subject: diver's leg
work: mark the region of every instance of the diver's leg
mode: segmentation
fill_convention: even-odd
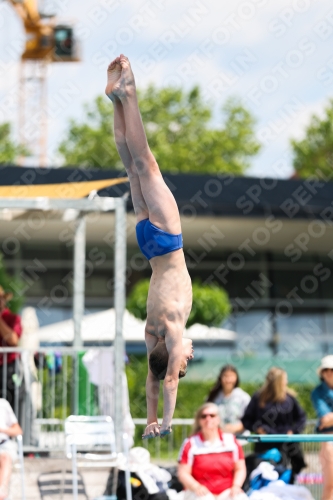
[[[107,78],[106,95],[112,100],[114,107],[114,135],[117,149],[125,168],[129,178],[132,200],[136,216],[138,222],[149,217],[148,209],[142,194],[138,173],[127,145],[126,140],[126,134],[124,113],[121,101],[113,94],[113,88],[119,77],[119,73],[121,72],[121,67],[116,58],[109,66],[107,73]]]
[[[133,73],[128,60],[125,56],[121,55],[119,59],[122,70],[121,76],[114,91],[121,101],[123,108],[125,122],[126,138],[127,145],[140,179],[141,190],[148,209],[150,221],[157,226],[166,231],[173,234],[179,234],[181,230],[180,220],[178,208],[175,200],[170,190],[164,181],[157,163],[152,153],[149,148],[139,109]]]

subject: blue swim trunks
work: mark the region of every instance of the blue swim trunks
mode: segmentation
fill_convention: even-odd
[[[149,219],[144,219],[137,224],[136,229],[137,240],[141,251],[148,260],[154,257],[164,255],[184,247],[183,246],[182,234],[175,235],[165,232],[151,223]]]

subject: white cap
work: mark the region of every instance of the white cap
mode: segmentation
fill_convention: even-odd
[[[327,369],[333,369],[333,355],[328,355],[324,357],[323,357],[321,361],[321,365],[318,367],[317,371],[318,375],[320,375],[322,370]]]

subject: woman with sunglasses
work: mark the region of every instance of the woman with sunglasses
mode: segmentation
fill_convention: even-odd
[[[311,395],[312,402],[316,411],[318,419],[317,432],[324,433],[333,433],[333,355],[329,355],[322,358],[320,367],[318,368],[317,372],[320,378],[321,382],[313,391]],[[319,455],[323,474],[323,489],[322,500],[329,500],[333,499],[333,441],[321,443],[321,447]]]
[[[205,403],[197,412],[195,417],[194,432],[192,436],[184,441],[179,455],[178,478],[186,490],[184,500],[195,500],[199,497],[206,500],[226,500],[230,498],[241,500],[246,500],[247,496],[242,489],[246,474],[245,462],[242,448],[236,440],[233,434],[221,432],[220,421],[218,407],[213,403]]]

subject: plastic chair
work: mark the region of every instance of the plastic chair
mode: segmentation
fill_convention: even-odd
[[[65,421],[65,431],[66,453],[67,458],[72,459],[73,493],[74,500],[78,500],[78,467],[77,460],[78,456],[83,459],[94,463],[94,467],[99,462],[103,462],[107,461],[111,462],[110,466],[117,468],[118,458],[116,451],[115,435],[113,422],[110,416],[96,416],[92,417],[84,416],[70,416]],[[92,453],[92,451],[98,451],[98,453]]]
[[[73,492],[73,479],[71,471],[55,471],[45,472],[39,475],[37,482],[41,498],[41,500],[48,499],[53,496],[57,496],[57,499],[72,498]],[[88,496],[86,492],[83,479],[80,473],[77,473],[77,494],[87,500],[88,500]]]

